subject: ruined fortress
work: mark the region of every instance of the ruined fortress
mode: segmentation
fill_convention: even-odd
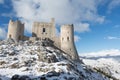
[[[17,21],[10,20],[8,26],[8,31],[7,38],[11,38],[15,41],[18,42],[20,40],[28,40],[32,41],[41,40],[51,40],[55,46],[62,50],[69,55],[70,55],[72,60],[77,60],[79,59],[78,55],[74,42],[74,26],[71,24],[62,25],[60,30],[60,34],[59,38],[57,35],[56,37],[56,33],[55,20],[52,18],[50,22],[35,22],[33,23],[32,32],[32,36],[30,37],[26,37],[24,34],[24,24],[20,22],[22,21],[17,20]]]

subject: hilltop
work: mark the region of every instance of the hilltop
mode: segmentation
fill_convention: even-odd
[[[75,62],[70,60],[65,57],[68,56],[64,53],[63,53],[58,49],[52,46],[47,46],[46,42],[38,41],[33,42],[29,41],[19,41],[18,43],[14,43],[14,41],[12,40],[3,40],[5,41],[0,41],[0,79],[3,80],[109,80],[108,78],[103,75],[99,73],[94,71],[92,68],[85,65],[80,61],[81,62]]]

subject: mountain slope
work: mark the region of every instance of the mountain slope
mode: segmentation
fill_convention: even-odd
[[[109,53],[105,53],[103,56],[102,53],[96,54],[98,53],[94,54],[85,54],[81,55],[81,59],[82,58],[84,63],[89,66],[90,66],[95,70],[102,73],[103,74],[107,76],[112,78],[114,80],[120,80],[120,54],[118,52],[120,51],[116,50],[112,50],[111,52],[110,50],[110,54],[108,50],[107,52]],[[113,53],[115,54],[112,54]]]
[[[9,40],[5,41],[1,41],[0,44],[0,79],[5,80],[22,80],[20,79],[25,80],[35,79],[38,80],[110,80],[99,73],[95,72],[91,67],[88,67],[83,64],[82,64],[79,62],[75,62],[71,61],[66,58],[67,55],[59,50],[52,46],[43,45],[43,42],[39,41],[34,42],[26,41],[22,42],[22,41],[18,43],[14,43],[12,40]],[[24,79],[27,78],[29,79]]]

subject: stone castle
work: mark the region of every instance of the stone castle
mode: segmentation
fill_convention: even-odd
[[[69,55],[70,55],[71,59],[74,60],[79,60],[78,54],[74,43],[74,26],[71,24],[62,25],[60,30],[60,34],[59,38],[57,35],[56,37],[56,32],[55,21],[53,17],[50,22],[35,22],[33,23],[32,32],[32,36],[30,37],[25,36],[24,33],[24,24],[20,22],[22,21],[17,20],[17,21],[10,20],[8,26],[8,31],[7,38],[11,38],[16,42],[18,42],[20,40],[28,40],[32,41],[41,40],[49,40],[53,42],[54,46],[55,46],[63,51]]]

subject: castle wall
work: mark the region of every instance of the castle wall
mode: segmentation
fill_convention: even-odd
[[[53,44],[57,47],[62,49],[60,50],[62,50],[68,54],[68,56],[70,56],[72,60],[79,60],[79,58],[74,42],[74,26],[72,25],[62,25],[61,28],[60,37],[57,37],[56,35],[55,28],[56,30],[55,25],[54,19],[52,19],[51,22],[34,22],[33,24],[32,33],[32,37],[30,37],[24,36],[24,24],[23,24],[19,21],[15,21],[15,22],[11,20],[9,21],[8,30],[7,38],[11,38],[15,40],[16,42],[20,40],[30,40],[34,42],[34,41],[39,40],[45,39],[48,38],[47,40],[52,40]]]
[[[54,19],[52,19],[51,22],[48,23],[44,22],[34,22],[33,25],[32,33],[32,37],[37,37],[41,39],[49,38],[49,39],[53,40],[53,39],[55,36],[55,26]]]
[[[23,40],[24,34],[24,24],[23,24],[19,21],[15,21],[15,22],[11,20],[10,19],[8,26],[8,31],[7,38],[11,38],[15,40],[16,41]]]
[[[22,40],[25,40],[23,41],[28,40],[31,38],[29,37],[24,35]]]
[[[54,45],[59,48],[61,47],[60,43],[61,45],[60,38],[61,37],[54,37],[53,41],[54,39]]]
[[[78,60],[79,59],[78,55],[74,42],[74,29],[73,25],[64,25],[62,26],[61,27],[61,49],[67,53],[69,55],[70,55],[73,60]]]

